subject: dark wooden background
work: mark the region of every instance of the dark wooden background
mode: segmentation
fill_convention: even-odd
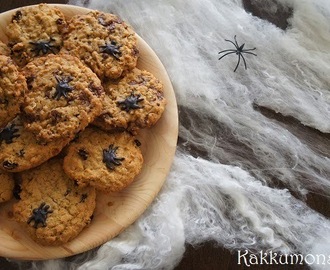
[[[249,267],[237,264],[237,253],[229,251],[212,243],[206,243],[197,247],[187,246],[183,259],[175,269],[180,270],[244,270],[250,269],[255,270],[299,270],[308,269],[307,266],[297,265],[252,265]],[[330,156],[330,134],[324,134],[311,128],[306,127],[302,125],[296,120],[290,117],[285,117],[277,113],[271,111],[265,108],[256,108],[266,116],[276,121],[300,138],[316,147],[320,147],[326,154]],[[292,10],[283,8],[279,3],[278,8],[276,13],[270,13],[266,5],[261,5],[255,6],[252,0],[242,0],[246,10],[259,18],[267,20],[284,30],[288,25],[287,19],[292,15]],[[46,0],[42,1],[36,0],[0,0],[0,13],[24,5],[28,5],[42,3],[57,3],[66,4],[69,0]],[[307,204],[327,217],[330,217],[330,199],[320,195],[312,194],[307,197]],[[15,265],[8,262],[3,258],[0,257],[0,270],[16,270]],[[273,0],[275,4],[277,1]]]

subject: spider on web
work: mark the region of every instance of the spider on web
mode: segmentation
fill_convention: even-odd
[[[229,49],[221,51],[217,54],[226,53],[217,60],[220,60],[227,55],[235,53],[237,56],[238,54],[238,61],[236,66],[234,70],[235,73],[240,63],[242,57],[244,64],[246,70],[247,68],[246,61],[243,55],[243,53],[250,54],[257,56],[257,54],[250,52],[252,51],[256,49],[257,48],[248,49],[244,49],[245,43],[243,43],[240,47],[238,44],[236,38],[236,34],[234,37],[234,42],[230,40],[225,39],[225,41],[232,43],[235,47],[235,49]]]

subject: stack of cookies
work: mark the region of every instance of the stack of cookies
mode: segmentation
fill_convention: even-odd
[[[136,138],[140,130],[154,125],[162,115],[166,104],[162,84],[152,73],[136,68],[139,55],[136,34],[130,26],[115,15],[98,11],[92,11],[83,15],[76,15],[69,19],[55,6],[40,4],[19,9],[13,15],[6,28],[7,44],[0,42],[0,202],[5,202],[15,198],[13,206],[13,218],[22,225],[35,241],[44,245],[60,245],[72,240],[91,222],[95,207],[97,192],[119,192],[129,185],[141,171],[143,160],[139,142]]]

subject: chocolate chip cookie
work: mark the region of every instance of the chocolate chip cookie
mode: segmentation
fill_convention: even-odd
[[[12,174],[1,171],[0,172],[0,203],[2,203],[10,200],[13,196],[13,191],[15,183],[13,179]]]
[[[18,9],[14,14],[11,21],[6,28],[6,33],[8,37],[8,44],[11,49],[13,59],[18,66],[22,67],[35,58],[41,56],[48,54],[54,54],[58,53],[62,46],[62,34],[66,27],[66,21],[62,12],[57,8],[53,6],[45,4],[38,4],[40,5],[29,6]]]
[[[18,70],[16,66],[10,58],[4,55],[0,55],[0,128],[2,128],[18,114],[20,110],[20,106],[24,99],[24,94],[27,89],[27,85],[24,77]]]
[[[25,125],[26,129],[33,132],[39,141],[49,142],[61,138],[67,139],[68,138],[73,139],[76,133],[85,128],[101,112],[104,95],[103,87],[98,77],[76,57],[70,55],[62,54],[55,55],[51,54],[44,57],[36,58],[24,67],[23,72],[27,80],[28,90],[25,96],[23,107]]]
[[[80,134],[78,139],[68,147],[68,154],[65,156],[63,166],[65,172],[81,186],[91,185],[99,190],[107,192],[116,192],[121,190],[130,184],[139,173],[142,167],[143,159],[140,149],[136,141],[135,137],[125,132],[112,134],[104,132],[96,128],[89,127]]]
[[[132,69],[136,66],[139,53],[137,47],[137,38],[134,31],[130,26],[115,15],[98,11],[92,11],[87,14],[73,16],[68,23],[68,30],[64,36],[64,43],[63,48],[74,55],[78,57],[88,65],[101,79],[108,78],[118,78],[127,71]]]
[[[135,68],[120,80],[118,84],[108,84],[104,86],[106,94],[106,97],[103,105],[103,109],[100,116],[96,118],[93,124],[105,130],[125,129],[135,134],[139,129],[151,127],[153,125],[159,120],[165,108],[166,102],[163,91],[163,85],[154,75],[147,71]]]
[[[95,206],[96,193],[93,187],[80,188],[63,172],[61,159],[56,158],[50,160],[38,167],[21,174],[22,181],[21,185],[20,200],[13,205],[13,218],[21,224],[35,241],[43,245],[61,245],[75,238],[90,222]]]
[[[20,117],[18,116],[8,124],[4,129],[0,130],[0,169],[10,172],[20,172],[38,166],[52,157],[60,153],[63,148],[70,142],[70,138],[62,138],[46,143],[39,142],[33,134],[24,127]]]

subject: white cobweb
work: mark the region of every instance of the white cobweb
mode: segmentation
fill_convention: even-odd
[[[305,195],[311,191],[330,196],[330,162],[326,152],[318,151],[276,121],[268,118],[255,109],[255,105],[266,107],[299,120],[302,124],[326,133],[330,131],[330,2],[325,0],[279,0],[282,4],[293,9],[290,27],[285,31],[246,12],[239,0],[138,0],[85,0],[88,7],[118,14],[132,25],[135,30],[156,52],[164,64],[170,76],[176,93],[180,115],[180,143],[170,174],[161,192],[147,211],[127,230],[99,248],[67,260],[56,260],[32,263],[31,269],[173,269],[182,258],[185,243],[196,244],[211,240],[231,250],[248,249],[252,251],[269,250],[306,254],[314,253],[330,255],[330,221],[310,208],[304,202]],[[233,48],[225,39],[233,40],[235,34],[239,44],[246,43],[245,49],[256,47],[257,56],[246,55],[248,70],[244,69],[243,63],[233,72],[237,62],[236,54],[229,55],[218,61],[218,51]],[[71,4],[83,5],[83,1],[70,1]],[[324,265],[311,265],[315,269],[323,269]],[[277,188],[274,179],[286,188]],[[268,1],[271,8],[276,9],[272,1]]]

